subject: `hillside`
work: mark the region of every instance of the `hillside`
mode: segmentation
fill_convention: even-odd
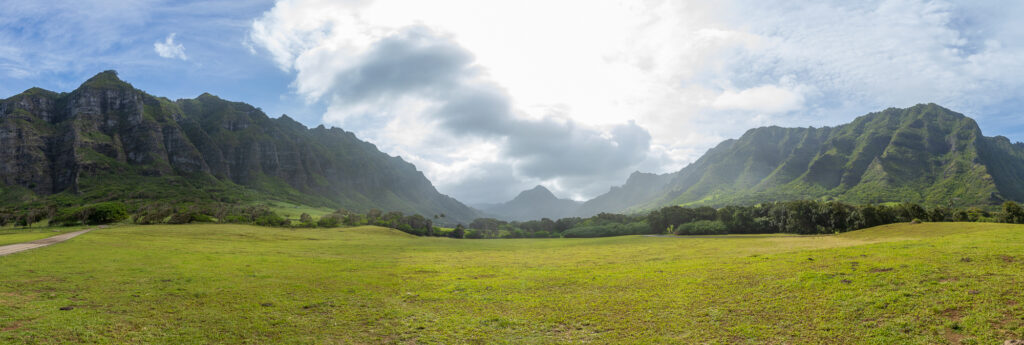
[[[573,216],[580,207],[580,203],[569,199],[559,199],[546,188],[539,185],[532,189],[522,192],[513,199],[505,203],[483,206],[480,210],[504,220],[517,221],[537,220],[547,218],[554,220]]]
[[[937,206],[981,206],[997,204],[1005,200],[1024,200],[1024,144],[1010,142],[1006,137],[985,137],[973,119],[934,104],[926,104],[904,109],[892,108],[858,117],[851,123],[835,127],[813,128],[763,127],[749,130],[739,138],[724,141],[678,172],[649,178],[650,183],[628,183],[586,203],[593,206],[590,211],[628,212],[675,204],[720,206],[730,204],[751,204],[770,201],[805,199],[832,199],[853,203],[911,202]]]
[[[95,76],[70,93],[60,93],[34,88],[0,102],[0,183],[5,186],[3,202],[10,203],[46,198],[86,202],[101,200],[150,200],[169,199],[174,202],[208,200],[238,203],[278,200],[310,205],[364,211],[373,208],[429,215],[446,214],[449,221],[467,221],[476,217],[476,211],[437,191],[421,172],[399,157],[388,156],[372,145],[341,129],[320,127],[310,129],[286,116],[271,119],[259,109],[248,104],[227,101],[206,93],[194,99],[171,100],[150,95],[119,79],[113,70]]]

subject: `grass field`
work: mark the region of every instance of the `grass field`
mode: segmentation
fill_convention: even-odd
[[[33,241],[65,233],[84,229],[84,226],[76,227],[54,227],[32,228],[0,228],[0,246],[11,244]]]
[[[849,344],[999,344],[1024,335],[1024,226],[967,223],[886,226],[834,236],[678,238],[633,236],[591,239],[458,240],[443,238],[419,238],[383,228],[309,229],[291,230],[232,225],[124,226],[98,230],[60,244],[0,258],[0,343],[221,343],[236,344],[303,343],[494,344],[574,343]]]
[[[265,204],[269,206],[270,210],[288,219],[298,220],[302,213],[309,213],[314,219],[318,219],[323,216],[333,212],[336,210],[324,207],[315,207],[290,203],[281,201],[272,201]]]

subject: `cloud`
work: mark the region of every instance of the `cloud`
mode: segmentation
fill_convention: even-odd
[[[805,100],[803,95],[796,91],[779,87],[774,85],[764,85],[738,91],[726,90],[715,99],[712,105],[715,109],[730,110],[738,110],[769,113],[771,114],[791,112],[803,108]]]
[[[154,51],[160,56],[164,58],[187,60],[187,57],[185,53],[185,49],[183,45],[179,43],[175,43],[174,40],[176,33],[171,33],[165,40],[164,42],[154,42]]]
[[[658,172],[675,171],[724,139],[737,137],[749,128],[762,125],[819,126],[842,124],[859,115],[890,107],[933,101],[979,118],[984,128],[987,116],[1001,131],[1017,112],[1018,96],[1024,89],[1024,27],[1015,19],[1024,14],[1024,5],[967,1],[917,0],[825,1],[796,5],[782,0],[668,1],[632,2],[605,0],[555,2],[539,12],[516,1],[439,0],[428,2],[397,0],[351,1],[282,0],[252,23],[249,41],[283,70],[294,74],[293,89],[309,101],[329,104],[323,121],[343,125],[418,164],[441,189],[458,197],[469,189],[458,184],[491,169],[507,169],[528,187],[540,182],[565,195],[587,197],[623,180],[631,167]],[[477,151],[464,145],[488,146]]]
[[[422,25],[403,26],[376,35],[361,46],[345,43],[346,49],[339,52],[336,44],[344,39],[327,35],[317,44],[281,42],[282,35],[268,23],[293,22],[282,19],[258,20],[251,38],[254,44],[278,55],[281,68],[295,67],[297,74],[295,89],[314,100],[322,100],[331,104],[324,121],[343,126],[363,126],[361,133],[391,152],[401,155],[426,171],[442,190],[470,203],[502,201],[515,195],[522,188],[541,182],[592,195],[607,188],[607,181],[620,179],[645,158],[650,147],[650,134],[634,122],[599,126],[584,124],[560,113],[528,114],[514,104],[512,96],[479,65],[474,55],[449,35]],[[466,149],[467,145],[490,145],[486,153]],[[294,51],[274,52],[279,46],[304,47]],[[314,34],[300,31],[294,35],[299,41]],[[451,157],[453,150],[473,158]],[[337,28],[320,28],[329,32],[337,32]]]

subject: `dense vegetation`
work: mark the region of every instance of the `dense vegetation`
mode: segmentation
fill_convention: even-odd
[[[122,201],[131,208],[156,203],[180,204],[201,203],[258,204],[267,199],[319,207],[342,208],[364,212],[374,208],[424,214],[447,213],[452,224],[478,217],[476,211],[437,191],[421,172],[399,157],[393,157],[340,128],[308,128],[285,115],[272,119],[257,107],[204,94],[196,98],[173,100],[148,94],[119,79],[115,71],[106,71],[93,77],[71,92],[57,93],[35,88],[0,101],[0,209],[36,203],[58,208],[77,207],[108,201]]]
[[[634,213],[674,205],[718,207],[801,200],[834,200],[852,204],[876,204],[890,202],[910,202],[929,207],[943,206],[961,208],[998,205],[1007,200],[1024,201],[1024,143],[1014,143],[1004,136],[986,137],[973,119],[934,104],[922,104],[904,109],[892,108],[858,117],[850,123],[833,127],[803,128],[764,127],[751,129],[738,138],[724,141],[684,168],[674,173],[659,175],[634,174],[627,183],[585,203],[582,208],[588,212]]]
[[[979,208],[962,208],[936,207],[928,208],[912,203],[898,203],[874,205],[852,205],[835,201],[808,201],[807,200],[758,204],[753,206],[728,206],[717,209],[709,206],[692,207],[672,206],[653,211],[645,216],[639,215],[634,216],[604,213],[588,218],[564,218],[557,220],[544,219],[524,222],[509,222],[488,218],[477,219],[468,226],[467,238],[532,238],[555,237],[597,237],[642,234],[706,235],[783,233],[804,234],[831,234],[902,222],[983,222],[1024,223],[1024,210],[1016,203],[1011,201],[1005,202],[1001,210],[994,212]]]
[[[218,203],[179,205],[156,203],[131,209],[122,202],[106,202],[77,207],[30,209],[19,211],[0,211],[0,226],[10,225],[27,226],[48,218],[51,225],[77,225],[114,223],[127,220],[136,224],[180,224],[197,222],[247,224],[275,227],[324,228],[371,225],[392,228],[414,235],[477,239],[490,238],[581,238],[649,234],[701,235],[787,233],[798,234],[831,234],[902,222],[995,222],[1024,224],[1024,208],[1012,201],[1005,202],[999,212],[977,208],[956,209],[945,207],[928,208],[912,203],[898,203],[874,205],[851,205],[835,201],[791,201],[760,204],[752,206],[700,207],[669,206],[643,215],[627,215],[603,213],[587,218],[573,217],[554,220],[546,218],[524,222],[479,218],[466,225],[459,224],[452,228],[435,227],[436,221],[446,218],[444,213],[427,217],[418,214],[408,215],[395,211],[385,212],[373,209],[363,214],[340,209],[315,218],[306,212],[293,218],[291,214],[282,215],[265,206],[242,206]]]

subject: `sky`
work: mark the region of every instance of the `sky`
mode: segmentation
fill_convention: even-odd
[[[469,204],[503,202],[539,183],[563,198],[587,200],[623,183],[632,171],[665,173],[677,171],[719,142],[759,126],[815,127],[840,125],[869,112],[933,102],[977,119],[984,133],[1024,141],[1021,98],[1024,81],[1024,1],[887,0],[871,1],[676,0],[672,1],[552,0],[357,0],[189,1],[132,0],[28,1],[0,0],[0,97],[8,97],[34,86],[69,92],[93,74],[110,69],[141,90],[173,99],[194,97],[206,92],[259,107],[273,118],[285,113],[308,126],[338,126],[417,166],[440,191]]]

